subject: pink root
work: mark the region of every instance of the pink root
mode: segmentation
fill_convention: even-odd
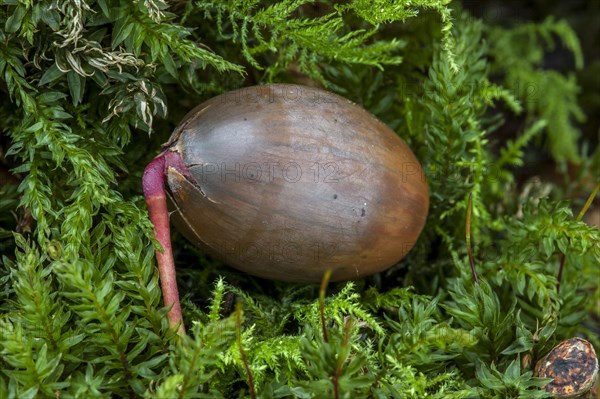
[[[179,335],[185,335],[185,330],[182,315],[176,278],[176,274],[170,235],[169,217],[167,208],[165,182],[168,168],[173,167],[185,176],[192,180],[191,174],[185,165],[180,155],[176,152],[167,150],[152,160],[145,169],[142,180],[143,190],[148,209],[150,219],[154,226],[155,232],[155,237],[164,251],[156,251],[157,260],[164,305],[170,308],[168,315],[169,325],[177,330]]]

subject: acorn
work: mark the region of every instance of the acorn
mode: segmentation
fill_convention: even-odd
[[[373,115],[349,100],[321,89],[289,84],[274,84],[243,88],[209,99],[192,110],[175,130],[161,153],[146,167],[143,179],[144,193],[157,239],[164,251],[156,251],[165,306],[171,306],[169,317],[171,326],[182,325],[170,239],[168,203],[172,211],[172,221],[185,237],[203,250],[233,267],[259,277],[293,282],[318,283],[326,270],[332,270],[332,281],[357,279],[385,270],[398,262],[412,248],[424,226],[429,206],[428,187],[420,164],[404,141]]]

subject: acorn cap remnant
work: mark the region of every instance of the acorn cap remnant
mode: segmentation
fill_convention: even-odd
[[[553,380],[544,389],[551,394],[553,398],[570,399],[587,399],[598,377],[598,360],[592,344],[585,340],[580,338],[572,338],[562,342],[553,348],[549,353],[536,364],[535,371],[536,376],[544,378],[553,378]]]

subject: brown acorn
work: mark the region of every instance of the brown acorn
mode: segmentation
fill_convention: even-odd
[[[384,124],[362,108],[346,99],[319,89],[295,85],[278,84],[245,88],[215,97],[201,104],[189,113],[165,145],[166,149],[147,167],[144,177],[144,189],[158,240],[166,251],[158,256],[159,267],[170,288],[163,292],[165,303],[178,305],[173,292],[174,273],[168,240],[168,217],[153,216],[155,205],[168,195],[173,207],[173,222],[188,239],[209,253],[235,268],[260,277],[297,282],[319,282],[327,269],[333,270],[332,280],[358,279],[386,269],[398,262],[413,246],[423,228],[428,210],[428,189],[420,164],[403,140]],[[167,186],[167,195],[161,188]]]

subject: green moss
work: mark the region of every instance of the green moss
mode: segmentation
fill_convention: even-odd
[[[596,184],[584,179],[598,169],[598,152],[591,157],[577,123],[586,117],[576,101],[581,89],[571,71],[549,70],[543,60],[560,45],[573,61],[573,70],[586,68],[577,36],[565,21],[552,18],[509,25],[479,19],[448,1],[356,1],[333,4],[306,0],[256,1],[135,2],[111,0],[65,2],[0,0],[0,329],[0,398],[182,397],[250,397],[250,375],[259,397],[436,398],[545,398],[531,365],[559,341],[580,333],[600,346],[590,315],[599,316],[600,232],[574,216]],[[311,82],[346,96],[373,112],[407,141],[424,166],[431,193],[431,208],[426,227],[414,249],[398,266],[365,280],[330,285],[324,303],[327,339],[323,336],[318,287],[264,281],[239,273],[200,253],[176,235],[177,258],[188,337],[179,340],[167,327],[155,265],[152,231],[141,194],[141,172],[187,110],[206,98],[237,87],[268,82]],[[580,164],[581,182],[566,182],[556,177],[537,184],[530,166],[532,156],[545,156],[561,176],[569,162]],[[470,195],[472,199],[471,241],[480,284],[473,283],[465,241],[465,221]],[[557,274],[562,261],[565,266],[559,292]],[[242,303],[243,315],[233,311],[235,301]],[[567,202],[564,193],[580,193]]]

